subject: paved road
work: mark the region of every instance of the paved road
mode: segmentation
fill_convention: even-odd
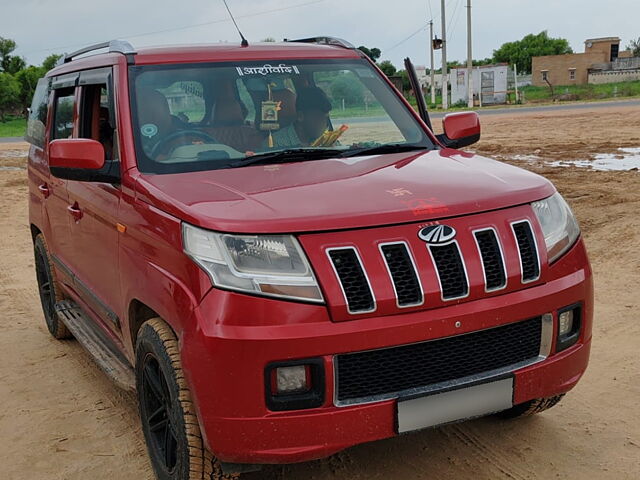
[[[632,100],[610,101],[583,103],[573,103],[541,106],[519,107],[493,108],[478,110],[480,115],[511,114],[521,114],[560,110],[579,110],[600,108],[621,107],[629,107],[633,106],[640,107],[640,100]],[[438,112],[431,115],[434,118],[440,118],[444,116],[444,113]]]
[[[0,143],[8,143],[23,142],[25,138],[21,137],[0,137]]]

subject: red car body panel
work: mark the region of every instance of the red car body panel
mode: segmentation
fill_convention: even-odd
[[[554,185],[537,175],[485,158],[447,148],[419,154],[397,154],[171,175],[145,175],[137,169],[129,101],[127,61],[123,55],[106,54],[66,63],[47,74],[51,76],[112,65],[121,167],[121,185],[58,180],[48,172],[48,133],[43,148],[31,147],[29,155],[29,211],[32,228],[43,233],[53,254],[61,260],[53,265],[67,292],[134,362],[135,309],[142,304],[169,323],[179,338],[184,371],[193,394],[205,443],[220,460],[241,463],[289,463],[321,458],[353,445],[395,435],[395,400],[343,407],[334,406],[333,358],[337,354],[394,346],[457,335],[552,313],[556,332],[558,309],[575,304],[582,305],[582,327],[578,343],[559,353],[552,353],[545,360],[515,371],[514,403],[565,393],[575,385],[587,367],[593,316],[593,287],[589,261],[581,239],[555,263],[548,265],[542,232],[529,203],[553,195]],[[212,287],[210,278],[182,251],[182,222],[229,233],[296,233],[320,284],[327,305],[305,304],[232,292]],[[225,61],[320,58],[361,58],[356,51],[335,47],[288,44],[239,47],[234,45],[141,49],[135,56],[136,65]],[[326,370],[324,405],[303,411],[273,412],[265,404],[264,368],[273,361],[321,357]],[[417,238],[419,227],[444,220],[460,232],[460,249],[468,258],[469,296],[459,300],[442,300],[424,242]],[[325,250],[337,246],[355,246],[365,262],[376,298],[376,311],[360,315],[350,314]],[[379,252],[380,243],[405,240],[418,264],[425,295],[425,305],[400,309]],[[476,248],[468,239],[473,230],[496,225],[504,251],[508,282],[506,289],[487,294]],[[540,279],[525,285],[520,280],[517,246],[509,230],[511,221],[529,220],[540,252]],[[77,203],[84,216],[77,222],[66,210]]]

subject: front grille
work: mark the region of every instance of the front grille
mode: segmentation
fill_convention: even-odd
[[[355,353],[337,355],[335,359],[336,379],[336,399],[339,404],[350,404],[399,397],[405,392],[484,373],[537,359],[540,353],[542,334],[542,320],[538,317],[532,319],[461,335],[413,344]]]
[[[350,313],[359,313],[372,311],[375,306],[373,295],[369,284],[356,251],[352,248],[330,249],[328,253],[343,290]]]
[[[441,286],[442,294],[443,299],[447,300],[464,297],[468,294],[468,282],[458,245],[455,241],[446,245],[429,247],[431,253],[437,270]]]
[[[485,279],[485,286],[487,291],[497,290],[506,286],[506,274],[502,255],[499,243],[494,230],[491,229],[475,232],[475,236],[482,261]]]
[[[538,279],[540,272],[537,249],[534,236],[529,223],[525,221],[513,224],[513,230],[516,237],[520,255],[522,278],[522,282],[530,282]]]
[[[397,299],[398,306],[408,306],[421,304],[423,300],[423,293],[421,287],[414,265],[407,247],[404,243],[382,245],[380,248],[392,279]]]

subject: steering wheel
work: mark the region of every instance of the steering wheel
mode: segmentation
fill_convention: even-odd
[[[163,151],[169,143],[180,137],[184,137],[189,136],[194,137],[198,137],[207,142],[215,144],[218,143],[213,137],[206,133],[195,129],[191,129],[189,130],[184,130],[178,131],[168,135],[168,136],[161,140],[152,148],[151,152],[151,156],[154,157]],[[188,143],[185,140],[184,144]]]

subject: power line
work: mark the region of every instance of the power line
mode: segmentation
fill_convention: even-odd
[[[118,35],[117,37],[129,39],[152,35],[161,33],[165,33],[193,28],[227,22],[232,20],[226,16],[225,18],[201,23],[182,26],[130,35]],[[258,12],[237,16],[237,18],[249,18],[287,10],[324,2],[326,0],[313,0],[308,2]],[[100,40],[92,42],[90,41],[51,48],[36,50],[22,54],[26,56],[37,53],[55,51],[60,51],[64,49],[76,47],[98,42]]]
[[[397,43],[391,47],[385,50],[385,52],[388,52],[393,50],[404,43],[423,31],[424,30],[430,25],[427,23],[419,28],[419,29],[404,39]]]

